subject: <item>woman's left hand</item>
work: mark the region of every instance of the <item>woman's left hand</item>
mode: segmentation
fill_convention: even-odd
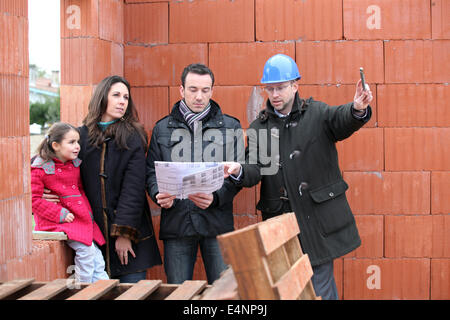
[[[136,256],[132,248],[131,241],[131,240],[125,237],[121,236],[120,236],[116,238],[115,246],[116,252],[122,265],[127,265],[128,263],[128,252],[130,252],[133,257],[136,258]]]

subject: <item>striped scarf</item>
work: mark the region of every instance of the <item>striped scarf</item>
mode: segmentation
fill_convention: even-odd
[[[210,110],[211,106],[210,102],[203,111],[198,113],[194,113],[185,103],[184,100],[180,100],[179,107],[179,109],[185,120],[191,129],[194,130],[194,123],[200,121],[205,118],[208,114]]]

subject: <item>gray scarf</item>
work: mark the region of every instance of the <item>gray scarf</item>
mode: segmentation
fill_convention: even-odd
[[[193,131],[194,129],[194,122],[200,121],[205,118],[208,114],[210,110],[211,106],[210,101],[204,110],[198,113],[193,112],[185,103],[182,99],[179,104],[179,109],[182,115],[189,126]]]

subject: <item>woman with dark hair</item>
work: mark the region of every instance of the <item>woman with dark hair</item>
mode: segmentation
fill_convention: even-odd
[[[101,81],[96,88],[88,107],[88,113],[83,121],[83,125],[80,129],[80,143],[82,147],[79,157],[82,161],[81,174],[85,191],[93,210],[94,218],[106,239],[106,244],[102,249],[106,263],[106,269],[111,278],[119,278],[121,282],[135,282],[146,278],[146,269],[162,263],[153,228],[150,211],[145,192],[145,179],[147,139],[147,135],[143,127],[139,122],[137,111],[131,97],[130,86],[127,80],[119,76],[110,76]]]

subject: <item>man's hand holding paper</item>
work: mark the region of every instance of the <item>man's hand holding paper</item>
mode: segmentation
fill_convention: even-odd
[[[158,193],[156,196],[157,202],[161,207],[167,209],[172,207],[174,200],[176,197],[176,196],[166,193]]]
[[[161,197],[161,204],[157,196],[158,202],[162,207],[162,203],[170,208],[173,200],[170,196],[180,199],[190,198],[197,206],[203,209],[208,207],[212,203],[213,199],[212,193],[222,187],[224,179],[223,172],[224,168],[222,163],[204,162],[173,162],[155,161],[156,176],[159,190]],[[194,195],[191,197],[188,195]]]

